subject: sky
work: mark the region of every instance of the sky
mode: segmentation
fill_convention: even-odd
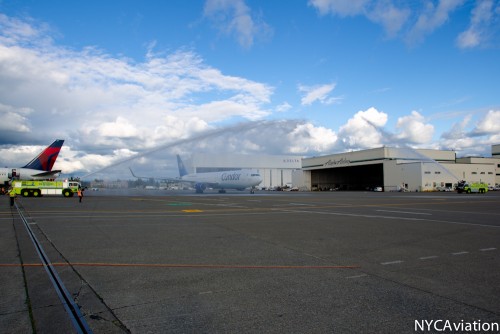
[[[386,146],[455,150],[459,156],[491,156],[491,145],[500,143],[500,0],[432,0],[424,1],[380,0],[309,0],[267,1],[263,0],[73,1],[0,0],[0,166],[23,166],[55,139],[64,139],[65,143],[54,168],[71,175],[86,175],[126,160],[142,171],[161,174],[175,165],[174,153],[188,155],[196,151],[229,153],[316,156]]]

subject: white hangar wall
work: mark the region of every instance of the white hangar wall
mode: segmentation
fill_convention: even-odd
[[[465,171],[465,175],[461,176],[464,180],[468,180],[470,178],[479,178],[484,174],[480,174],[486,171],[484,169],[480,170],[477,168],[472,167],[472,166],[489,165],[493,165],[494,169],[493,171],[488,170],[487,173],[492,173],[494,176],[494,181],[492,181],[492,184],[500,184],[500,152],[497,156],[493,155],[493,147],[492,150],[492,158],[480,157],[466,157],[457,159],[457,163],[472,165],[471,166],[469,170]],[[500,145],[492,145],[497,146],[500,151]]]
[[[302,169],[302,157],[298,156],[276,155],[261,155],[227,154],[194,153],[190,160],[186,160],[188,166],[191,166],[191,171],[199,173],[217,171],[240,169],[256,169],[261,175],[263,180],[259,187],[281,187],[292,184],[292,175],[293,171]]]
[[[469,182],[483,182],[489,185],[495,185],[495,178],[493,164],[477,164],[422,162],[392,164],[391,162],[386,162],[384,166],[384,187],[386,191],[397,191],[403,189],[411,191],[432,191],[441,188],[453,188],[459,180],[465,180]]]

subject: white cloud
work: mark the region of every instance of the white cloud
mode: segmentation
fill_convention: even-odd
[[[0,156],[3,163],[2,167],[8,166],[11,167],[20,167],[25,165],[38,155],[50,143],[46,143],[48,144],[44,146],[34,145],[7,145],[0,147]]]
[[[470,115],[466,115],[460,122],[456,123],[454,123],[449,131],[446,131],[441,134],[441,138],[445,140],[451,140],[460,139],[466,136],[466,126],[470,123],[472,116]]]
[[[29,123],[28,116],[33,111],[29,108],[17,108],[0,103],[0,120],[1,118],[0,127],[0,131],[23,132],[28,133],[31,127]]]
[[[285,112],[291,109],[292,107],[289,103],[285,101],[286,102],[284,102],[276,107],[276,111],[279,112]]]
[[[330,15],[342,17],[363,16],[373,22],[382,26],[388,37],[392,38],[400,36],[410,45],[415,45],[423,42],[426,37],[434,32],[448,22],[452,13],[458,9],[465,10],[470,6],[464,6],[467,0],[445,0],[410,2],[391,0],[309,0],[308,5],[316,9],[320,15]],[[482,45],[494,34],[498,34],[498,22],[500,18],[500,4],[492,0],[479,1],[472,7],[470,24],[467,30],[463,31],[456,39],[457,46],[461,48],[470,48]]]
[[[384,143],[384,136],[378,128],[384,126],[387,122],[388,116],[385,112],[380,112],[373,107],[372,107],[364,111],[358,111],[352,118],[348,120],[346,124],[340,127],[338,138],[344,149],[362,149],[378,147],[382,146]]]
[[[49,50],[19,48],[9,48],[11,55],[8,59],[0,59],[0,65],[10,69],[24,69],[21,71],[11,70],[3,80],[11,88],[8,97],[5,89],[5,98],[12,101],[11,105],[26,103],[21,101],[22,96],[33,96],[29,103],[36,106],[33,117],[49,111],[59,115],[70,114],[74,117],[78,110],[90,117],[86,117],[88,125],[112,121],[125,113],[131,122],[144,125],[156,125],[158,116],[200,105],[195,94],[204,93],[222,93],[228,96],[227,101],[244,105],[248,104],[252,106],[247,114],[240,111],[238,115],[252,120],[267,113],[261,110],[256,111],[261,105],[269,102],[272,89],[266,85],[240,78],[224,75],[217,70],[205,65],[195,53],[179,51],[164,57],[157,57],[151,54],[145,63],[136,64],[124,59],[116,59],[92,50],[85,50],[81,52],[71,52],[54,46]]]
[[[107,137],[116,137],[121,138],[136,137],[139,133],[138,129],[125,118],[120,116],[113,122],[109,122],[103,123],[98,126],[98,132],[100,136]]]
[[[119,149],[113,150],[108,154],[105,155],[93,153],[89,153],[82,156],[79,151],[75,151],[70,147],[65,145],[62,149],[59,157],[54,165],[54,169],[61,170],[66,175],[70,175],[77,172],[91,172],[97,169],[102,169],[124,159],[129,158],[137,154],[138,153],[127,149]]]
[[[208,103],[199,105],[192,105],[185,108],[179,108],[178,112],[184,115],[184,117],[188,117],[191,115],[201,118],[207,122],[216,122],[231,118],[232,117],[241,116],[249,120],[257,120],[261,119],[269,114],[267,111],[260,109],[258,105],[251,102],[253,101],[242,101],[235,97],[234,99],[219,101],[212,101]]]
[[[457,123],[453,124],[450,130],[443,133],[439,141],[439,146],[446,149],[452,149],[457,151],[459,156],[476,155],[482,155],[484,156],[490,154],[489,147],[500,142],[500,110],[491,110],[486,113],[473,125],[472,129],[468,130],[467,128],[472,122],[472,114],[467,115],[463,120]]]
[[[372,1],[370,0],[309,0],[309,4],[317,9],[321,15],[326,15],[330,13],[341,16],[352,16],[361,14],[365,13],[367,5]]]
[[[475,7],[472,12],[471,17],[470,24],[467,30],[463,31],[457,38],[456,41],[459,48],[469,48],[476,47],[485,42],[491,24],[495,15],[499,16],[500,12],[495,14],[494,4],[492,0],[485,0],[481,1],[477,1]],[[497,7],[500,8],[500,3]]]
[[[316,8],[321,16],[329,14],[336,15],[343,17],[362,15],[370,20],[383,26],[388,36],[392,37],[398,33],[406,22],[410,14],[410,10],[408,9],[396,7],[392,1],[354,0],[309,0],[308,4]]]
[[[235,36],[241,46],[248,49],[252,47],[254,43],[254,39],[257,37],[266,39],[272,34],[272,30],[268,24],[256,17],[252,16],[250,8],[246,5],[244,0],[207,0],[204,9],[204,15],[212,21],[222,33]]]
[[[472,133],[483,135],[488,134],[494,135],[500,133],[500,110],[490,110],[477,124]]]
[[[334,83],[330,84],[311,86],[299,85],[298,89],[301,93],[305,93],[301,99],[301,105],[310,105],[317,101],[324,104],[332,104],[340,98],[330,97],[329,98],[329,94],[335,89],[336,85],[337,84]]]
[[[335,146],[337,139],[336,133],[330,129],[321,126],[317,127],[309,123],[297,125],[293,131],[288,134],[286,140],[290,144],[289,152],[293,154],[301,154],[315,152],[328,152]]]
[[[52,39],[46,34],[48,27],[43,24],[38,24],[32,21],[28,22],[18,19],[9,17],[1,13],[0,14],[0,27],[2,27],[3,32],[0,36],[0,44],[11,45],[17,45],[19,42],[32,44],[43,45],[46,43],[50,43]]]
[[[401,132],[396,137],[410,143],[421,144],[429,144],[432,140],[434,132],[434,126],[430,124],[425,124],[425,120],[423,116],[416,111],[412,111],[411,115],[405,116],[398,118],[396,126]]]
[[[441,0],[436,7],[432,2],[426,2],[424,5],[423,12],[419,14],[417,21],[410,31],[407,37],[407,40],[410,44],[421,43],[425,37],[433,32],[449,20],[449,14],[455,10],[464,3],[465,0]]]
[[[381,24],[389,37],[393,37],[397,35],[407,21],[410,15],[410,9],[402,9],[398,8],[388,1],[383,1],[381,2],[377,2],[372,11],[367,14],[367,17],[373,22]]]
[[[56,138],[66,139],[66,143],[83,157],[97,149],[106,161],[111,148],[129,148],[136,151],[162,143],[188,137],[199,131],[210,129],[210,123],[231,121],[236,117],[243,120],[259,120],[272,113],[266,107],[271,101],[273,88],[265,84],[239,77],[227,75],[215,68],[208,66],[199,55],[191,51],[181,50],[166,54],[157,54],[149,48],[144,62],[135,62],[129,59],[114,57],[94,48],[70,49],[57,45],[47,34],[49,30],[32,22],[15,19],[0,15],[0,26],[0,115],[2,119],[0,126],[0,145],[13,142],[12,133],[16,133],[15,142],[32,142],[34,137],[39,142],[49,143]],[[97,159],[80,159],[85,165],[82,169],[91,170],[92,165],[98,166]]]

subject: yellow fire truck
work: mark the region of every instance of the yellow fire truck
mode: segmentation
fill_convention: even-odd
[[[457,187],[457,192],[460,193],[464,192],[465,193],[486,193],[488,190],[488,185],[484,183],[468,183],[465,181],[459,181]]]
[[[13,181],[12,186],[16,194],[26,197],[32,196],[37,197],[44,195],[61,195],[65,197],[71,197],[81,188],[81,184],[77,181],[70,181],[66,180],[62,181],[26,181]]]

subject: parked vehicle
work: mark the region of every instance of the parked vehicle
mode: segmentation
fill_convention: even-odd
[[[65,197],[72,197],[81,187],[80,183],[76,181],[67,181],[69,180],[61,181],[26,181],[13,181],[12,186],[14,190],[17,195],[21,195],[25,197],[38,197],[44,195],[61,195]]]
[[[470,193],[486,193],[488,190],[488,185],[484,183],[470,183],[470,184],[465,181],[460,181],[457,186],[457,192],[460,193],[464,192],[469,194]]]

